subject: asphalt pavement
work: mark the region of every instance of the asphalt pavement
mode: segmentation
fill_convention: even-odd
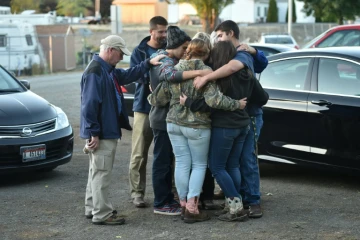
[[[261,164],[261,182],[263,217],[259,219],[251,219],[245,222],[220,222],[214,216],[207,222],[188,224],[182,222],[179,216],[162,216],[153,214],[153,194],[151,179],[152,147],[149,153],[149,161],[147,167],[147,188],[145,198],[150,207],[143,209],[136,209],[130,201],[128,171],[131,148],[131,132],[124,130],[122,139],[118,144],[110,191],[110,198],[117,211],[126,218],[126,224],[119,226],[102,226],[94,225],[84,217],[84,200],[88,169],[88,157],[81,151],[85,143],[78,137],[79,129],[80,101],[80,85],[81,71],[26,78],[31,82],[31,90],[64,110],[68,116],[74,130],[75,140],[74,154],[70,163],[63,165],[48,173],[41,172],[0,176],[0,240],[35,239],[190,239],[321,239],[327,240],[338,239],[351,240],[360,239],[360,177],[337,172],[330,172],[305,168],[294,165]]]

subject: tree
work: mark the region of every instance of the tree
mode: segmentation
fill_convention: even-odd
[[[14,13],[19,13],[25,10],[34,10],[38,11],[40,2],[40,0],[11,0],[10,4],[11,8],[11,11]]]
[[[341,0],[298,0],[304,2],[304,6],[303,10],[308,16],[313,15],[316,19],[316,21],[323,22],[330,22],[335,21],[339,24],[343,24],[345,20],[354,20],[356,16],[360,14],[360,1],[356,0],[357,1]]]
[[[296,13],[296,7],[295,2],[296,1],[292,0],[292,22],[295,23],[297,18]],[[289,8],[287,9],[286,18],[286,22],[288,22],[288,16]]]
[[[201,20],[203,29],[204,32],[211,33],[215,28],[219,21],[219,15],[224,8],[229,5],[233,3],[233,0],[177,0],[177,3],[188,3],[192,5],[197,11],[197,13]]]
[[[269,6],[267,15],[266,22],[278,22],[278,11],[277,4],[276,0],[270,0],[269,2]]]
[[[87,8],[92,7],[93,7],[92,1],[90,0],[59,0],[59,1],[56,8],[57,12],[58,15],[73,16],[79,16],[80,14],[84,14]]]
[[[112,4],[113,0],[101,0],[100,11],[101,16],[104,17],[109,17],[110,15],[110,8]],[[93,6],[95,6],[95,0],[92,0]],[[95,14],[95,8],[93,7],[91,9]]]
[[[0,0],[0,6],[5,6],[10,7],[10,4],[11,0]]]
[[[39,7],[39,11],[43,13],[46,13],[50,11],[55,11],[56,9],[57,3],[58,5],[58,0],[41,0]]]

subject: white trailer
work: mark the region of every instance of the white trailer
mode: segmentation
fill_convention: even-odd
[[[38,53],[38,49],[39,45],[38,40],[36,36],[36,32],[35,28],[32,24],[21,22],[11,22],[0,22],[0,64],[8,70],[13,71],[18,75],[22,74],[24,71],[31,70],[33,64],[40,64],[40,58]]]

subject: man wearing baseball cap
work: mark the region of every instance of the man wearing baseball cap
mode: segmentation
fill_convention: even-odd
[[[101,40],[100,51],[99,55],[94,55],[84,72],[81,81],[81,105],[80,128],[80,137],[86,140],[85,151],[89,156],[89,173],[85,201],[85,214],[86,218],[91,219],[93,224],[115,225],[121,225],[126,221],[117,214],[108,198],[108,189],[110,184],[112,171],[117,143],[121,136],[121,128],[131,130],[124,102],[124,98],[120,86],[127,84],[137,79],[150,69],[151,65],[157,65],[162,56],[152,59],[148,59],[133,67],[125,70],[115,68],[116,64],[123,59],[123,55],[131,55],[130,51],[127,49],[125,41],[119,36],[115,35],[111,35]]]

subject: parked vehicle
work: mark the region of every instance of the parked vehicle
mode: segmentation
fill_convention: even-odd
[[[265,56],[267,57],[278,53],[290,51],[294,51],[294,48],[285,45],[277,44],[266,44],[254,43],[250,43],[249,45],[259,50],[263,51]]]
[[[58,107],[51,104],[44,99],[30,91],[30,83],[24,80],[19,81],[0,65],[0,173],[9,173],[23,171],[28,171],[38,169],[49,171],[55,168],[59,165],[64,164],[70,161],[72,157],[74,140],[72,128],[65,113]]]
[[[303,47],[304,49],[309,48],[331,47],[342,46],[360,46],[360,24],[353,24],[351,25],[344,25],[338,26],[331,28],[318,36],[312,40]]]
[[[267,44],[280,44],[284,45],[297,49],[299,49],[299,46],[293,37],[287,33],[270,33],[266,34],[262,34],[258,41],[258,43]]]
[[[33,25],[28,23],[20,22],[11,23],[9,22],[0,22],[0,64],[6,69],[14,72],[18,75],[20,75],[24,72],[31,71],[33,64],[40,64],[40,57],[38,53],[38,48],[39,44],[36,35],[36,31]]]
[[[328,166],[346,169],[360,170],[360,47],[341,47],[339,48],[320,48],[281,53],[268,57],[269,63],[266,69],[260,74],[260,82],[271,98],[264,108],[264,125],[260,135],[259,144],[259,160],[295,164],[316,165],[322,167]]]

